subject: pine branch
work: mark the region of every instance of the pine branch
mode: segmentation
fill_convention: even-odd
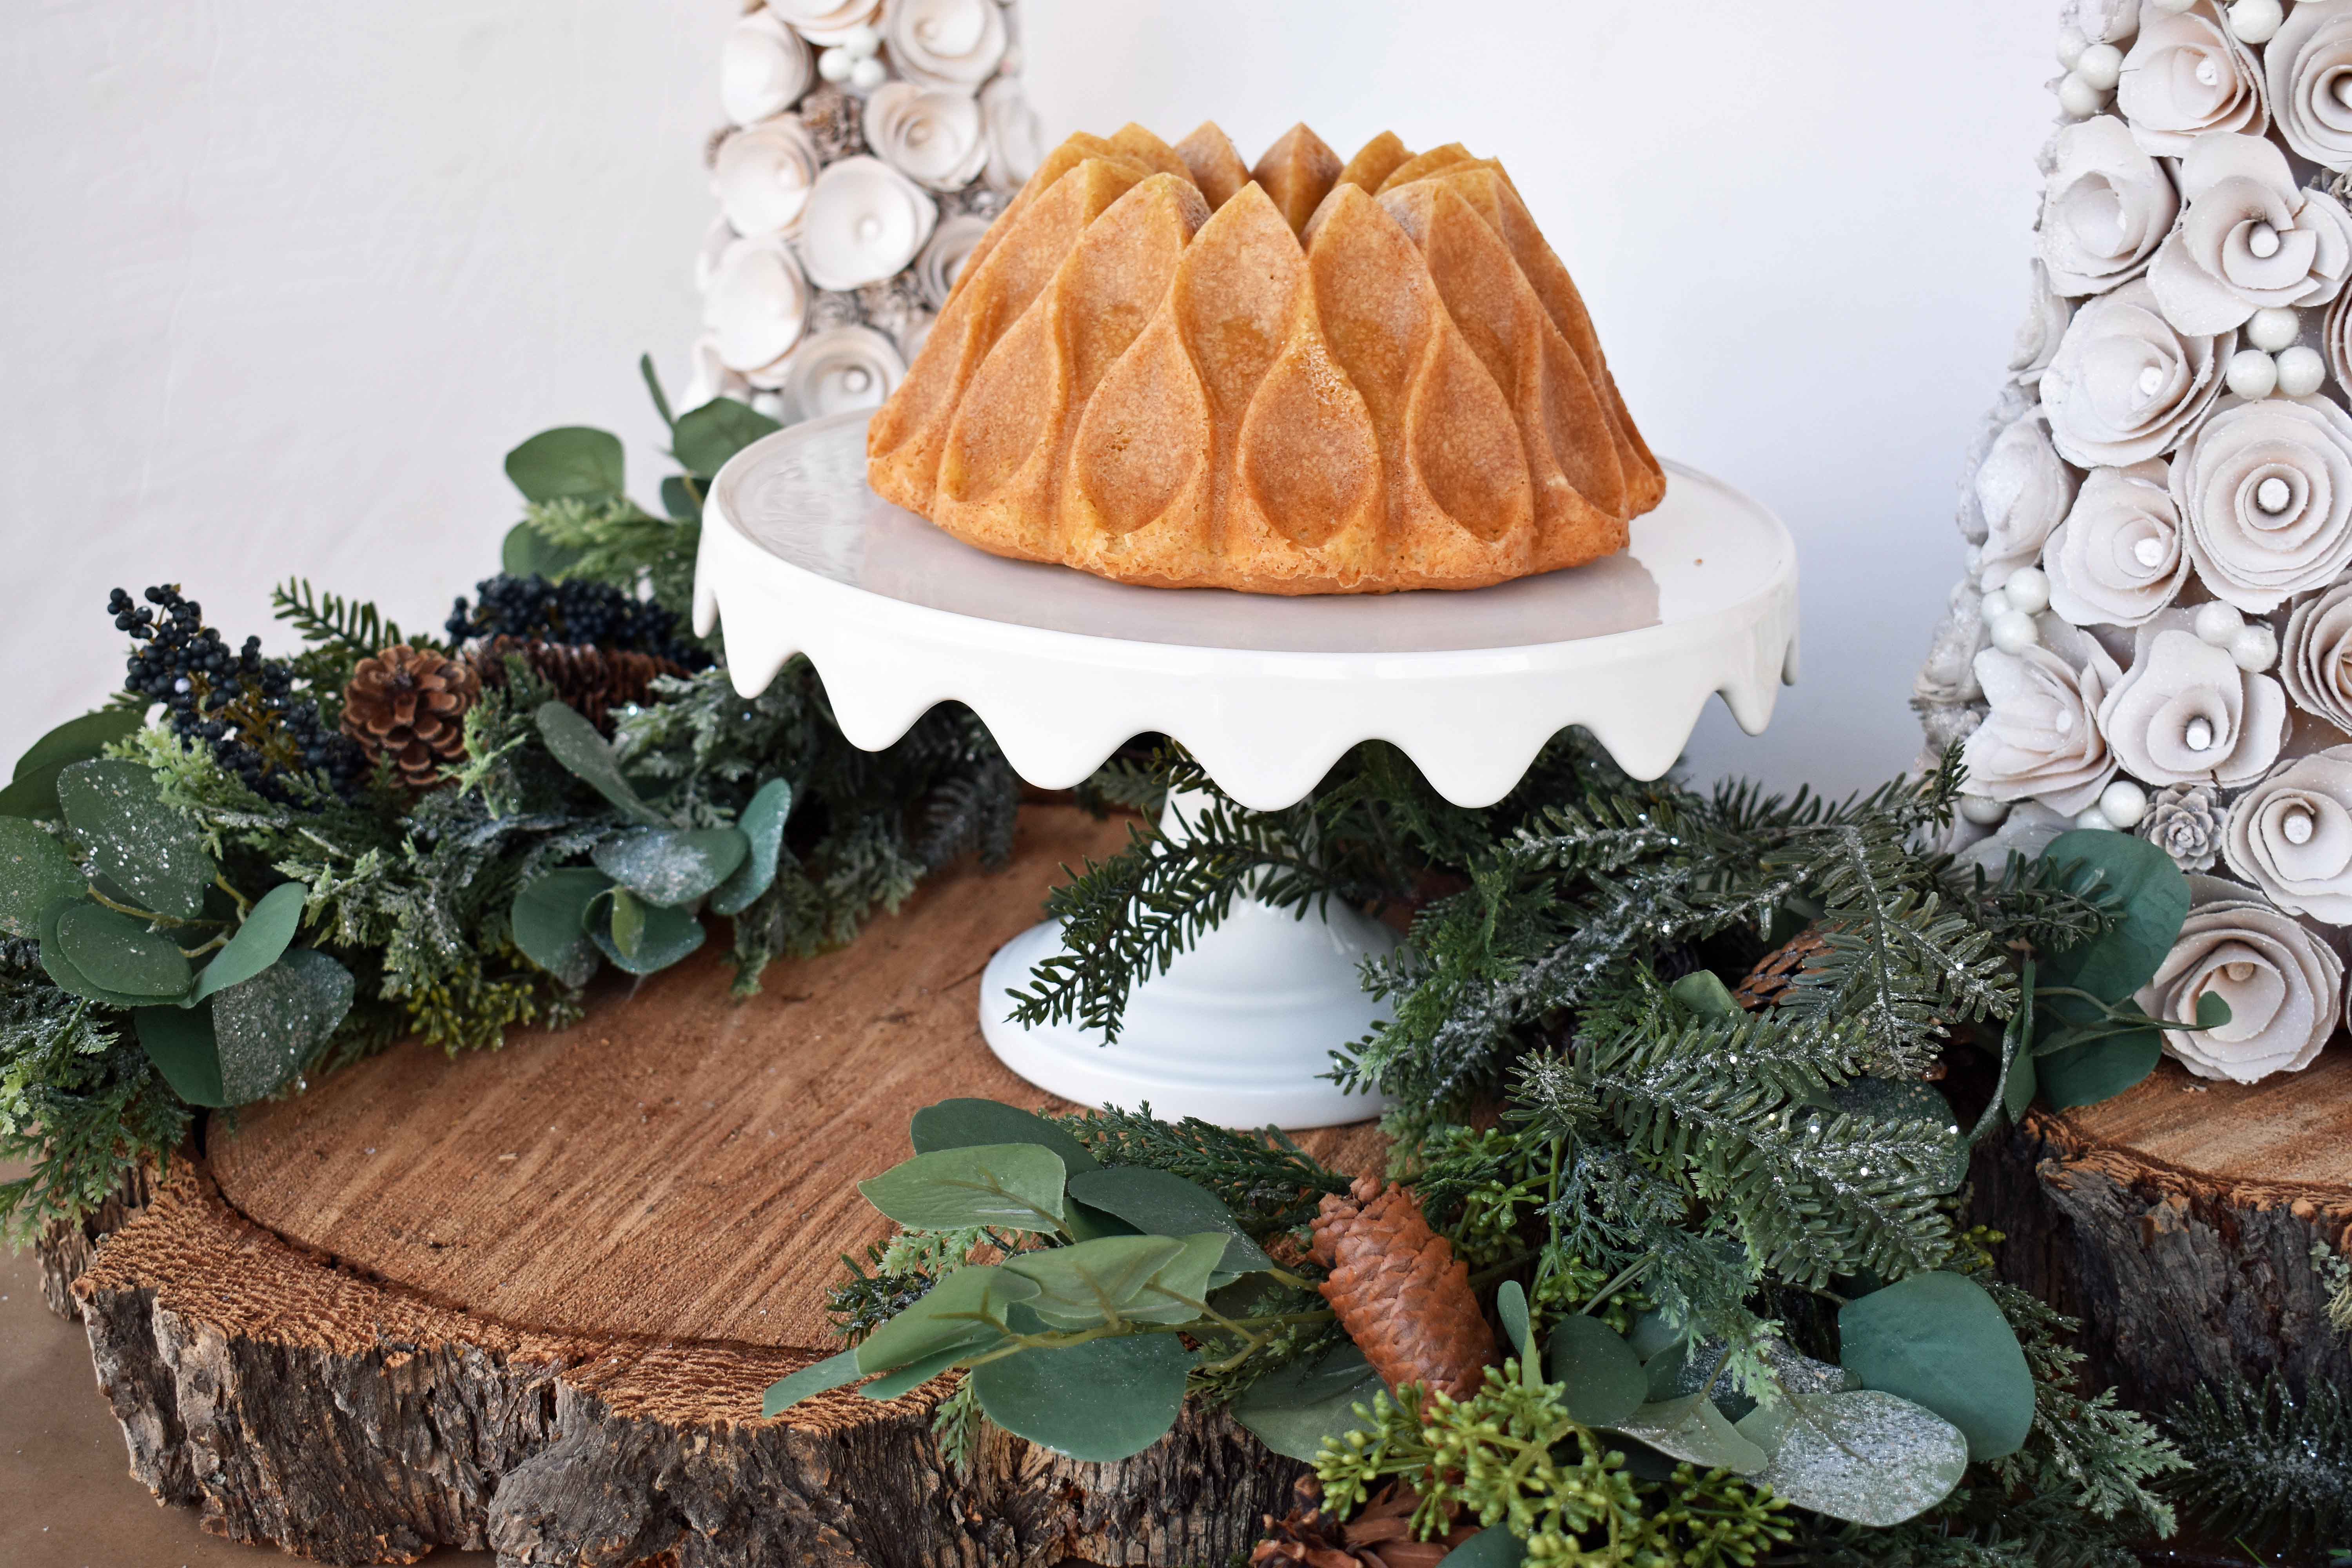
[[[373,603],[348,600],[331,593],[319,595],[307,579],[292,579],[270,590],[274,618],[290,624],[307,645],[354,661],[397,644],[446,652],[446,645],[431,637],[411,637],[396,623],[383,616]]]
[[[2184,1511],[2209,1533],[2289,1550],[2306,1545],[2337,1545],[2352,1540],[2352,1401],[2332,1384],[2315,1381],[2299,1400],[2274,1373],[2260,1385],[2242,1382],[2202,1387],[2168,1415],[2166,1423],[2191,1466],[2167,1489]]]

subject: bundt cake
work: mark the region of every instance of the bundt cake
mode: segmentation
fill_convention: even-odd
[[[868,471],[873,489],[974,546],[1004,556],[1064,563],[1124,582],[1288,595],[1475,587],[1590,562],[1625,547],[1630,520],[1659,503],[1665,479],[1620,399],[1580,297],[1499,164],[1450,145],[1415,155],[1385,132],[1345,163],[1307,128],[1296,126],[1249,168],[1213,123],[1172,146],[1133,124],[1108,139],[1076,134],[1049,156],[972,249],[916,363],[868,429]]]

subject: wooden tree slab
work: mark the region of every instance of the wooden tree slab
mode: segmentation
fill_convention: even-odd
[[[690,962],[597,1007],[580,1027],[457,1058],[404,1047],[211,1132],[204,1160],[182,1163],[151,1205],[104,1242],[77,1287],[100,1379],[125,1428],[134,1472],[164,1500],[203,1508],[209,1529],[337,1563],[411,1562],[437,1544],[495,1549],[505,1565],[971,1564],[1215,1563],[1244,1546],[1297,1473],[1218,1413],[1189,1413],[1167,1440],[1123,1465],[1079,1464],[998,1434],[964,1475],[941,1464],[928,1427],[945,1380],[884,1405],[844,1390],[764,1422],[758,1408],[766,1384],[836,1349],[821,1309],[839,1264],[885,1231],[852,1184],[907,1157],[907,1117],[922,1103],[962,1094],[1053,1107],[989,1055],[975,1026],[980,973],[992,950],[1032,921],[1060,865],[1115,849],[1126,830],[1065,807],[1031,807],[1010,869],[946,878],[845,952],[772,968],[761,997],[733,1001],[716,957]],[[1301,1140],[1342,1169],[1377,1167],[1381,1142],[1368,1127]]]
[[[2322,1380],[2352,1386],[2352,1340],[2326,1321],[2328,1281],[2316,1258],[2352,1251],[2352,1048],[2337,1041],[2308,1069],[2243,1086],[2199,1080],[2168,1060],[2138,1087],[2105,1103],[2061,1113],[2038,1110],[1976,1158],[1976,1217],[2007,1233],[1998,1250],[2001,1273],[2084,1322],[2083,1342],[2095,1384],[2116,1384],[2127,1403],[2159,1411],[2202,1383],[2280,1371],[2299,1389]]]

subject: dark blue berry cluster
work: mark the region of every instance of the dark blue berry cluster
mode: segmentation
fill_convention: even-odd
[[[500,636],[563,644],[592,646],[607,650],[641,652],[667,659],[690,671],[709,666],[711,657],[696,640],[678,637],[676,615],[657,604],[633,596],[610,584],[577,580],[555,584],[538,574],[523,577],[503,574],[478,582],[474,602],[459,596],[445,627],[453,645]]]
[[[117,627],[133,637],[124,689],[163,707],[174,732],[207,745],[220,763],[257,793],[273,800],[289,800],[289,780],[320,776],[339,793],[351,794],[364,782],[369,768],[362,748],[324,722],[315,698],[298,689],[295,672],[285,661],[263,658],[257,636],[232,653],[216,630],[203,624],[201,606],[168,585],[145,589],[143,605],[117,587],[107,605]]]

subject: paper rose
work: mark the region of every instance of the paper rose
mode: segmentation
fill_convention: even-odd
[[[2044,542],[2074,503],[2077,482],[2074,473],[2054,451],[2038,412],[2014,421],[2000,432],[1977,469],[1973,481],[1979,512],[1987,526],[1979,579],[1988,589],[2000,587],[2012,572],[2032,564],[2042,552]]]
[[[2337,925],[2352,924],[2352,745],[2332,747],[2298,758],[2270,774],[2234,803],[2225,838],[2225,857],[2231,871],[2258,886],[2278,907]]]
[[[2183,871],[2207,871],[2221,857],[2229,813],[2221,803],[2218,787],[2208,783],[2168,786],[2152,795],[2148,810],[2137,829],[2138,836],[2163,850]]]
[[[2166,169],[2135,142],[2125,122],[2112,115],[2100,115],[2058,131],[2050,151],[2051,168],[2040,220],[2039,247],[2053,288],[2063,296],[2100,293],[2142,274],[2171,229],[2180,209],[2180,199]]]
[[[2323,351],[2339,387],[2352,390],[2352,289],[2347,289],[2330,309],[2324,321],[2322,337]]]
[[[2180,161],[2180,191],[2187,206],[2180,222],[2157,251],[2147,276],[2166,319],[2183,332],[2210,334],[2241,326],[2259,309],[2323,304],[2337,297],[2352,267],[2352,216],[2332,195],[2297,187],[2284,153],[2259,135],[2213,134],[2196,138]]]
[[[2267,614],[2291,595],[2327,585],[2352,564],[2352,416],[2323,399],[2268,398],[2253,402],[2229,401],[2184,441],[2171,467],[2170,488],[2186,522],[2188,549],[2200,578],[2215,595],[2249,613]]]
[[[2223,370],[2238,342],[2234,330],[2217,336],[2182,334],[2166,321],[2146,279],[2139,279],[2088,301],[2077,310],[2039,384],[2054,445],[2068,460],[2082,468],[2127,467],[2168,453],[2215,400],[2221,389]]]
[[[2344,584],[2294,604],[2281,647],[2280,674],[2288,694],[2297,706],[2341,731],[2352,732],[2352,584]]]
[[[740,130],[721,141],[713,160],[711,184],[728,224],[737,234],[751,237],[790,231],[803,212],[822,162],[814,142],[798,119],[786,115]]]
[[[845,158],[827,165],[812,186],[798,238],[800,256],[811,280],[823,289],[846,290],[892,277],[912,261],[929,237],[938,216],[934,200],[908,179],[875,157],[860,155]]]
[[[889,337],[867,326],[843,326],[811,335],[792,353],[780,386],[791,420],[811,419],[832,414],[878,406],[905,377],[906,364]]]
[[[2043,641],[2013,655],[1990,647],[1976,655],[1973,670],[1990,705],[1982,722],[1962,748],[1970,792],[2000,801],[2039,797],[2053,809],[2071,816],[2090,806],[2114,777],[2117,764],[2095,721],[2098,709],[2120,674],[2115,661],[2088,636],[2050,616],[2041,618]]]
[[[727,248],[714,267],[704,300],[705,321],[719,362],[727,368],[753,376],[782,357],[799,339],[806,321],[809,302],[806,280],[781,236],[738,239]]]
[[[969,95],[996,72],[1008,45],[1006,25],[998,0],[892,0],[882,24],[891,58],[907,79],[927,88],[958,89]]]
[[[2345,0],[2299,0],[2264,50],[2266,78],[2278,128],[2294,152],[2313,162],[2336,171],[2352,170],[2352,4]]]
[[[991,187],[1003,191],[1018,191],[1036,171],[1045,157],[1043,127],[1015,79],[1002,76],[982,89],[979,100],[983,118],[988,148],[985,176]]]
[[[2059,835],[2072,828],[2072,818],[2034,801],[2021,802],[1993,833],[1961,850],[1954,858],[1961,868],[1981,867],[1989,878],[1998,879],[2005,872],[2010,856],[2015,854],[2028,860],[2036,859]]]
[[[2164,1048],[2197,1077],[2250,1083],[2280,1070],[2300,1070],[2315,1058],[2336,1026],[2343,985],[2343,963],[2336,954],[2295,919],[2251,898],[2248,889],[2215,879],[2193,876],[2191,909],[2169,954],[2136,1001],[2147,1016],[2185,1025],[2194,1023],[2199,999],[2210,992],[2230,1006],[2231,1021],[2213,1030],[2166,1029]]]
[[[2016,332],[2008,368],[2013,380],[2021,384],[2037,384],[2053,357],[2073,314],[2073,305],[2053,289],[2047,268],[2039,259],[2031,263],[2032,290],[2028,310]]]
[[[2198,0],[2191,9],[2173,16],[2147,7],[2137,38],[2123,63],[2116,101],[2142,150],[2158,156],[2181,157],[2196,136],[2218,131],[2262,135],[2271,120],[2263,79],[2248,48],[2235,37],[2214,0]]]
[[[991,220],[974,214],[961,214],[942,220],[915,262],[915,280],[925,303],[934,310],[943,307],[971,253],[989,227]]]
[[[2092,42],[2119,42],[2131,37],[2139,25],[2140,0],[2069,0],[2063,13],[2064,24]]]
[[[873,151],[894,168],[933,191],[960,189],[980,174],[987,153],[980,107],[964,93],[923,89],[908,81],[887,83],[868,96],[863,116],[863,133]]]
[[[2069,513],[2044,545],[2042,566],[2049,578],[2050,610],[2074,626],[2109,624],[2136,628],[2172,604],[2186,580],[2189,565],[2182,542],[2179,511],[2169,491],[2167,465],[2158,461],[2123,468],[2095,468],[2083,484]]]
[[[762,8],[737,22],[722,47],[720,72],[721,105],[730,119],[740,126],[778,115],[796,102],[814,81],[814,60],[808,45],[772,11]]]
[[[689,410],[723,396],[748,403],[754,392],[748,379],[721,361],[714,335],[707,333],[697,340],[690,349],[689,375],[680,395],[677,409]]]
[[[2177,610],[2165,613],[2137,630],[2133,664],[2107,691],[2098,711],[2099,728],[2125,771],[2143,782],[2168,785],[2212,779],[2227,786],[2256,779],[2276,761],[2284,738],[2287,714],[2284,693],[2272,677],[2242,671],[2226,650],[2202,642],[2188,626],[2191,616]]]
[[[768,0],[768,8],[779,14],[811,42],[824,47],[846,42],[857,27],[872,23],[882,0]]]

